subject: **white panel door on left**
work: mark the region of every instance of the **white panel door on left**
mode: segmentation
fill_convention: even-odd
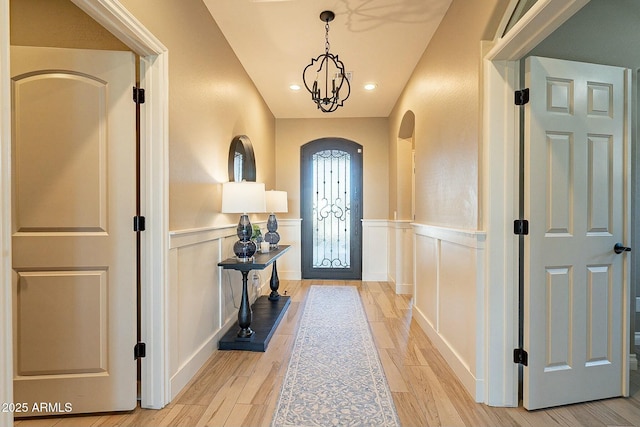
[[[96,51],[74,49],[11,47],[13,122],[12,155],[13,173],[13,218],[14,402],[26,403],[15,416],[32,416],[126,410],[136,407],[136,364],[133,354],[136,337],[136,246],[132,223],[136,205],[135,105],[131,99],[131,89],[135,84],[135,56],[130,52]]]

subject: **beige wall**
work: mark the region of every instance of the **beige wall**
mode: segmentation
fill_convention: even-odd
[[[326,137],[338,137],[348,139],[363,145],[363,200],[364,204],[363,219],[387,219],[389,198],[388,173],[389,168],[388,149],[388,120],[384,118],[370,118],[338,119],[325,118],[321,119],[277,119],[276,124],[276,185],[278,190],[288,191],[289,213],[280,215],[284,218],[300,218],[300,147],[310,141]]]
[[[130,50],[125,45],[76,6],[69,0],[10,0],[11,45],[50,47],[115,50]]]
[[[220,183],[228,181],[227,160],[229,145],[235,135],[247,134],[253,143],[257,166],[257,181],[266,183],[268,188],[275,184],[274,164],[275,124],[274,118],[201,0],[157,0],[151,1],[121,0],[122,4],[136,16],[169,50],[169,133],[170,230],[175,230],[204,227],[237,222],[236,216],[220,215]]]
[[[476,229],[480,227],[479,214],[480,204],[479,174],[481,129],[480,98],[480,71],[481,67],[480,40],[492,39],[499,19],[504,12],[507,0],[454,0],[416,68],[390,116],[390,150],[394,150],[403,116],[410,109],[415,115],[416,189],[416,221],[425,224],[465,229]],[[397,159],[395,153],[391,152],[390,159]]]

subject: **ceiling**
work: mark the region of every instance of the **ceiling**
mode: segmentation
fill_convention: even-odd
[[[304,118],[387,117],[448,8],[452,0],[203,0],[218,25],[242,64],[276,118]],[[329,36],[330,52],[344,62],[346,72],[352,72],[350,97],[333,113],[322,113],[311,100],[302,80],[302,71],[309,62],[325,51],[325,23],[318,18],[323,10],[332,10],[336,16],[330,24]],[[367,91],[362,87],[370,81],[378,85],[374,91]],[[294,82],[303,88],[296,92],[288,88]]]

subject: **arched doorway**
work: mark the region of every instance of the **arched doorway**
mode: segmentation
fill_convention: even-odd
[[[411,225],[415,218],[415,144],[414,140],[415,114],[409,110],[403,116],[397,136],[395,151],[395,195],[392,226],[389,236],[389,242],[390,254],[388,267],[389,271],[389,279],[393,282],[397,293],[414,294],[413,263],[415,251],[413,247],[414,234]]]
[[[397,165],[396,169],[397,173],[396,204],[396,219],[405,220],[415,220],[415,167],[414,163],[415,147],[414,135],[415,123],[415,114],[409,110],[404,115],[398,132],[396,152],[397,152]]]
[[[322,138],[308,143],[301,147],[301,176],[302,256],[302,278],[306,279],[311,278],[353,280],[362,279],[362,146],[352,141],[341,138]]]

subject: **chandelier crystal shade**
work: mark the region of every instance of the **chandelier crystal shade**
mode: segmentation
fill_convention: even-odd
[[[331,11],[324,11],[320,14],[320,18],[325,24],[325,52],[317,57],[311,59],[311,63],[307,65],[303,71],[303,81],[306,88],[311,95],[313,101],[322,112],[332,112],[342,106],[350,94],[350,83],[343,63],[337,56],[330,53],[330,45],[328,36],[329,30],[329,23],[335,18],[335,14]]]

